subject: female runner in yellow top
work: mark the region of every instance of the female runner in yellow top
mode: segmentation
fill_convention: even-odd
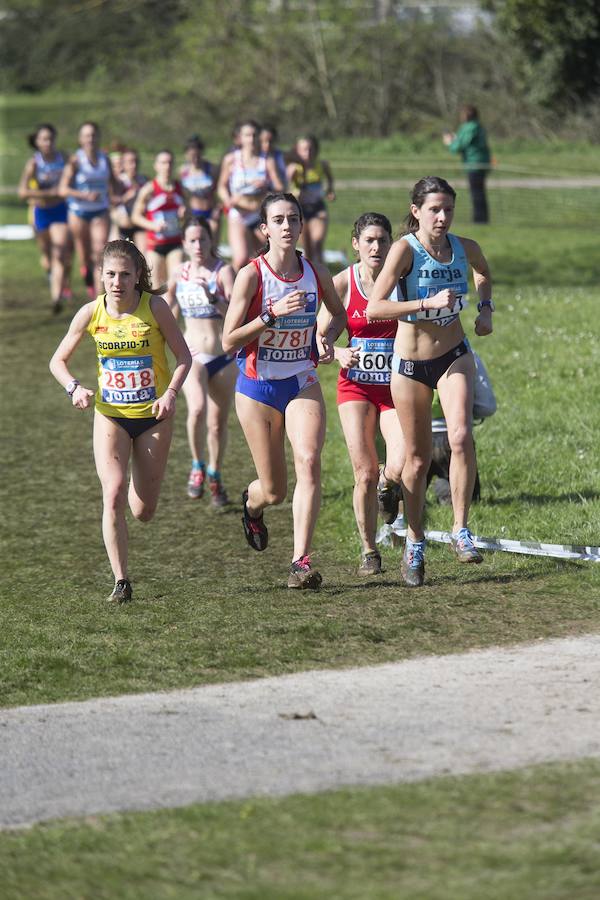
[[[291,191],[297,198],[301,206],[304,223],[302,242],[305,256],[312,262],[323,263],[324,244],[328,228],[329,215],[325,201],[335,201],[335,195],[333,174],[329,163],[319,156],[320,148],[318,139],[313,134],[299,137],[295,146],[293,161],[288,165],[287,172]]]
[[[132,242],[118,240],[107,244],[103,252],[101,278],[106,292],[79,309],[50,362],[50,370],[67,392],[74,407],[84,410],[90,407],[94,393],[74,378],[69,368],[69,360],[87,331],[96,343],[98,367],[98,389],[95,394],[94,458],[103,493],[103,537],[115,580],[115,587],[108,601],[120,603],[131,601],[132,591],[128,573],[128,534],[125,513],[127,500],[134,518],[148,522],[155,513],[171,441],[176,398],[190,369],[191,359],[187,345],[166,302],[152,293],[149,269],[143,256]],[[165,350],[165,341],[176,358],[173,376],[169,371]],[[128,485],[127,471],[130,458],[132,462],[131,478]]]

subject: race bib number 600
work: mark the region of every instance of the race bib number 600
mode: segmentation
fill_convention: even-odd
[[[163,237],[167,236],[171,237],[179,234],[181,230],[178,214],[176,210],[158,211],[154,213],[154,219],[159,223],[165,225],[161,233]]]
[[[391,380],[391,364],[393,353],[393,338],[381,338],[377,339],[356,337],[351,339],[350,346],[358,348],[359,358],[358,365],[347,369],[347,376],[350,380],[367,384],[389,384]]]
[[[102,370],[101,387],[101,398],[104,402],[121,405],[126,404],[146,403],[156,399],[155,379],[151,356],[125,358],[117,357],[100,357],[100,362]]]

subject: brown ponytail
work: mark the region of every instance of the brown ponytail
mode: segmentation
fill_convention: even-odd
[[[151,270],[144,256],[132,241],[124,240],[115,240],[107,243],[104,249],[102,257],[102,266],[104,266],[105,260],[110,257],[125,258],[130,260],[140,274],[136,288],[141,292],[147,292],[153,294],[162,294],[165,289],[165,285],[153,287],[151,283]]]

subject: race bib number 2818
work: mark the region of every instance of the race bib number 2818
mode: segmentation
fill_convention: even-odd
[[[119,357],[104,357],[99,360],[102,368],[101,391],[101,397],[104,402],[115,404],[130,404],[145,403],[156,400],[155,379],[151,356],[125,358]]]

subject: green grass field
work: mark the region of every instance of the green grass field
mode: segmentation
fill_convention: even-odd
[[[75,91],[68,94],[60,92],[41,95],[0,95],[0,184],[15,185],[28,153],[26,137],[40,122],[52,121],[59,130],[59,145],[66,150],[75,149],[77,128],[81,122],[91,118],[99,122],[106,145],[116,140],[138,148],[148,171],[152,155],[159,148],[140,142],[138,123],[122,113],[116,98]],[[438,172],[441,165],[454,175],[460,172],[460,165],[443,146],[440,139],[441,131],[452,123],[445,123],[436,130],[422,134],[395,134],[385,138],[344,138],[323,141],[322,152],[332,163],[336,175],[340,178],[356,178],[359,161],[359,176],[365,178],[418,178],[427,172]],[[544,176],[563,177],[600,175],[600,160],[595,146],[583,141],[548,138],[544,141],[529,139],[498,139],[491,135],[495,177]],[[218,161],[228,145],[230,136],[226,133],[221,135],[205,134],[208,159]],[[170,135],[168,142],[176,154],[182,153],[186,138],[196,130],[193,123],[185,122],[179,133]],[[285,150],[292,145],[297,134],[282,134],[282,145]]]
[[[598,837],[600,826],[600,764],[590,762],[567,765],[542,766],[511,773],[440,779],[392,787],[335,791],[315,797],[299,796],[273,800],[257,799],[146,813],[91,817],[82,822],[58,822],[0,836],[0,868],[3,873],[2,900],[191,900],[197,898],[236,900],[576,900],[596,900],[600,892]]]
[[[359,549],[351,507],[351,471],[335,408],[335,369],[324,368],[321,374],[329,410],[328,438],[324,452],[323,505],[315,542],[315,557],[326,581],[320,595],[291,596],[284,586],[291,545],[289,500],[267,516],[276,538],[263,556],[251,553],[242,536],[238,503],[222,515],[184,497],[188,465],[184,401],[180,405],[170,462],[157,517],[149,526],[131,522],[131,568],[136,602],[126,609],[107,609],[103,601],[112,580],[100,536],[100,492],[91,456],[91,415],[76,414],[47,370],[47,361],[65,329],[69,315],[54,319],[49,315],[35,248],[29,241],[2,244],[2,331],[5,338],[2,359],[4,438],[0,452],[8,477],[4,482],[3,676],[0,692],[2,706],[183,686],[316,667],[380,662],[409,656],[595,630],[599,623],[600,565],[500,554],[487,554],[484,566],[461,569],[445,547],[429,546],[426,588],[415,593],[400,587],[398,549],[385,552],[386,575],[380,583],[355,583]],[[526,244],[517,230],[500,225],[481,228],[480,238],[496,274],[496,330],[492,338],[472,340],[491,370],[500,409],[476,434],[484,501],[472,508],[472,530],[486,536],[598,545],[600,532],[600,462],[596,450],[598,412],[593,389],[600,351],[589,327],[599,295],[592,263],[596,235],[585,231],[574,240],[568,228],[528,230]],[[252,475],[251,460],[234,416],[224,481],[235,501]],[[391,210],[395,199],[372,191],[351,213],[351,198],[343,195],[333,208],[332,241],[344,246],[349,222],[360,208]],[[81,345],[73,370],[91,385],[95,370],[90,345]],[[449,509],[429,503],[428,527],[447,529],[451,524]],[[4,220],[23,220],[23,210],[12,205],[3,209]],[[469,232],[461,206],[456,230]]]
[[[273,541],[265,554],[252,554],[242,535],[239,502],[221,516],[184,496],[189,463],[182,400],[166,479],[156,520],[147,526],[131,523],[131,567],[136,602],[115,610],[103,602],[112,582],[100,534],[101,497],[91,455],[91,417],[74,412],[46,366],[74,310],[52,319],[33,243],[0,243],[2,359],[2,570],[0,707],[180,687],[308,669],[364,664],[598,630],[600,623],[600,565],[489,553],[481,567],[461,569],[444,546],[428,548],[426,587],[412,592],[399,585],[399,549],[385,550],[382,581],[356,584],[359,546],[351,508],[352,475],[335,409],[335,370],[331,367],[321,373],[328,406],[328,437],[323,458],[323,507],[315,540],[315,557],[325,581],[320,594],[291,596],[284,586],[291,548],[291,503],[267,513]],[[246,803],[44,826],[24,834],[0,835],[0,867],[9,873],[6,897],[258,897],[454,898],[596,898],[597,817],[588,811],[599,792],[596,764],[477,778],[446,779],[415,786]],[[523,193],[491,190],[492,225],[472,230],[464,194],[459,196],[456,232],[478,237],[491,263],[498,310],[493,337],[472,340],[489,368],[498,398],[498,413],[476,431],[483,498],[472,510],[471,529],[482,535],[593,545],[600,544],[600,461],[596,444],[600,423],[595,388],[600,353],[593,328],[600,291],[597,280],[597,228],[582,227],[569,191]],[[348,249],[351,223],[366,208],[388,213],[397,228],[406,208],[406,192],[379,190],[342,191],[333,208],[329,246]],[[236,502],[252,473],[252,462],[234,417],[224,484]],[[73,367],[80,378],[92,384],[94,368],[90,342],[80,348]],[[428,503],[428,527],[447,529],[451,522],[449,509]],[[0,222],[24,222],[25,212],[14,199],[4,198]],[[599,206],[589,191],[590,218]],[[464,316],[470,338],[474,314]]]

